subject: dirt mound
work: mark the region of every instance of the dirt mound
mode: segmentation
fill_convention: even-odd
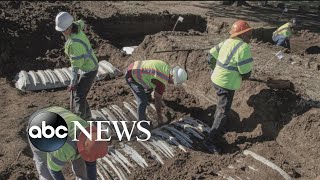
[[[10,74],[10,75],[14,74],[23,69],[27,70],[51,68],[61,66],[65,66],[66,62],[63,58],[63,49],[62,49],[64,41],[62,36],[54,30],[54,18],[59,9],[67,9],[62,6],[58,6],[54,5],[50,6],[42,6],[41,3],[37,4],[30,4],[30,2],[1,2],[0,6],[2,7],[1,21],[1,48],[0,52],[2,57],[0,62],[1,66],[0,72],[2,76]],[[4,8],[6,7],[13,7],[11,8]]]
[[[137,179],[141,180],[146,179],[220,179],[217,172],[220,168],[224,167],[233,162],[232,156],[225,157],[217,156],[213,156],[208,154],[204,154],[201,152],[193,152],[189,153],[182,153],[178,154],[175,158],[168,160],[165,165],[161,166],[154,164],[151,165],[147,168],[141,171],[133,173],[129,179]]]
[[[295,118],[285,127],[281,130],[277,139],[278,143],[289,151],[304,159],[307,163],[314,164],[313,169],[314,172],[320,172],[320,166],[316,162],[320,162],[320,143],[319,145],[320,137],[319,131],[320,123],[320,113],[319,109],[311,109],[311,110],[302,115]],[[319,176],[320,174],[317,173],[315,174]]]
[[[299,31],[290,39],[292,48],[291,46],[292,51],[297,53],[304,54],[304,53],[309,54],[318,54],[319,52],[319,45],[320,39],[318,34],[316,33],[309,32],[308,30],[302,30],[300,31]]]
[[[220,33],[228,33],[230,26],[227,22],[221,21],[220,19],[216,19],[211,17],[209,19],[208,17],[207,23],[208,21],[207,26],[207,33],[211,34]]]

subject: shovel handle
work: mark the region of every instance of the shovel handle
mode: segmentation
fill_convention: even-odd
[[[74,93],[72,89],[70,92],[70,111],[73,112],[73,101],[74,103],[73,99],[73,95]]]

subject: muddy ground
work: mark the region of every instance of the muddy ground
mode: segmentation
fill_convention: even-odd
[[[162,59],[173,65],[178,64],[186,68],[189,76],[188,82],[183,86],[178,88],[170,87],[164,97],[167,112],[169,108],[176,112],[171,120],[189,115],[211,125],[215,109],[216,97],[210,82],[210,70],[207,64],[207,50],[196,50],[162,53],[155,53],[153,51],[179,49],[195,49],[211,47],[227,38],[229,29],[237,17],[248,20],[250,25],[255,28],[251,44],[254,61],[253,81],[245,81],[240,90],[236,92],[232,109],[232,116],[227,125],[227,131],[219,141],[219,145],[222,149],[222,155],[211,155],[202,146],[187,153],[181,153],[161,166],[154,164],[145,169],[133,173],[129,179],[222,179],[218,172],[227,172],[240,176],[245,174],[256,179],[282,179],[278,173],[263,165],[256,165],[262,170],[258,174],[241,167],[230,172],[227,167],[237,162],[239,158],[251,161],[242,154],[243,150],[249,149],[265,157],[280,167],[292,177],[299,179],[314,179],[320,176],[320,140],[319,128],[320,104],[319,82],[320,58],[319,14],[317,2],[309,3],[309,6],[299,10],[297,3],[288,3],[289,11],[279,20],[282,10],[276,6],[278,2],[270,2],[270,6],[261,8],[254,2],[249,2],[254,7],[241,7],[225,6],[218,2],[206,1],[178,2],[174,1],[166,2],[121,1],[116,2],[19,2],[0,2],[0,108],[0,138],[0,179],[37,179],[37,175],[27,142],[25,130],[28,116],[38,109],[52,105],[68,107],[69,97],[65,89],[36,92],[21,92],[14,87],[13,82],[16,74],[21,70],[50,69],[69,66],[69,62],[63,52],[64,39],[61,33],[56,32],[54,28],[54,17],[62,10],[70,12],[76,19],[83,18],[87,25],[85,30],[100,60],[107,60],[121,70],[125,70],[126,66],[135,60],[154,59]],[[112,104],[116,104],[128,99],[134,99],[122,76],[112,80],[96,82],[89,94],[88,99],[92,109],[96,109]],[[298,29],[291,40],[292,52],[286,54],[282,61],[275,59],[266,64],[281,48],[274,46],[271,40],[271,35],[275,28],[293,17],[297,17],[299,24]],[[281,90],[268,87],[265,81],[270,78],[277,80],[290,80],[293,85],[291,89]],[[121,51],[122,46],[138,46],[130,57]],[[184,22],[177,25],[175,32],[171,31],[179,15],[184,16]],[[68,166],[64,171],[68,180],[73,176]]]

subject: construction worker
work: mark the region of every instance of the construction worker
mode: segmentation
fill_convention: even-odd
[[[278,28],[273,34],[272,38],[274,42],[275,42],[277,46],[281,46],[286,48],[290,50],[290,39],[292,35],[293,29],[296,25],[296,19],[294,18],[287,23]]]
[[[162,110],[162,96],[168,84],[181,84],[187,80],[187,72],[183,69],[178,66],[176,66],[170,70],[169,64],[161,60],[146,60],[144,61],[136,61],[128,66],[125,76],[126,82],[130,87],[137,101],[138,105],[137,111],[139,120],[147,120],[145,113],[147,106],[148,102],[147,93],[154,93],[155,106],[157,113],[157,119],[159,123],[163,123]],[[148,129],[149,127],[144,126]]]
[[[214,121],[212,126],[211,131],[209,136],[205,142],[210,144],[215,139],[217,135],[221,134],[223,130],[222,129],[230,113],[233,99],[235,91],[239,89],[241,85],[242,80],[249,78],[251,73],[253,60],[251,54],[249,43],[252,30],[246,21],[242,20],[238,20],[232,25],[229,38],[214,47],[210,49],[208,62],[213,71],[211,78],[218,97],[218,100],[214,117]],[[212,152],[218,149],[208,149]]]
[[[92,142],[87,138],[84,133],[77,131],[79,135],[77,136],[79,141],[72,141],[74,134],[74,126],[71,121],[76,121],[86,128],[87,132],[90,132],[90,128],[89,124],[78,116],[63,108],[55,106],[39,110],[32,115],[29,120],[28,131],[30,127],[30,123],[38,114],[46,112],[50,112],[55,113],[59,115],[64,119],[67,124],[68,128],[68,136],[67,140],[63,146],[59,149],[55,151],[51,152],[44,152],[38,149],[33,145],[29,138],[29,142],[33,155],[33,159],[35,162],[36,168],[39,174],[39,180],[63,180],[64,177],[61,171],[64,165],[69,161],[71,161],[73,171],[76,176],[76,179],[87,180],[96,180],[96,159],[103,157],[107,154],[108,147],[106,142],[100,141],[96,141],[96,130],[95,126],[92,126]]]
[[[56,17],[55,21],[56,25],[56,30],[62,32],[66,39],[65,48],[65,52],[69,58],[71,63],[72,69],[72,77],[70,85],[68,87],[68,91],[75,91],[74,98],[75,107],[74,112],[82,118],[86,120],[91,119],[91,112],[88,103],[86,99],[88,93],[93,83],[97,73],[99,67],[98,65],[98,61],[89,41],[85,34],[83,33],[84,23],[82,20],[74,21],[73,17],[67,12],[60,12]],[[78,73],[80,69],[80,77],[78,80]]]

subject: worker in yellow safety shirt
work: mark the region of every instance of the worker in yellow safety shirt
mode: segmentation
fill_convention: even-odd
[[[28,135],[29,144],[33,153],[33,157],[40,180],[65,180],[62,171],[63,167],[70,161],[72,164],[72,169],[77,179],[88,180],[96,180],[97,178],[96,160],[108,154],[108,144],[104,141],[96,141],[97,137],[97,129],[93,124],[91,128],[89,123],[71,112],[61,107],[55,106],[50,107],[41,109],[34,113],[30,116],[27,131],[28,133],[33,124],[44,121],[50,122],[54,121],[53,126],[57,124],[55,120],[60,117],[64,120],[68,128],[68,134],[65,142],[59,149],[49,152],[36,148],[39,147],[57,146],[57,141],[50,143],[45,142],[45,139],[41,139],[42,144],[38,144]],[[91,133],[92,137],[91,141],[83,132],[78,129],[75,129],[73,122],[77,122],[83,126],[87,132]],[[73,141],[75,131],[78,141]]]
[[[84,22],[81,20],[75,22],[73,18],[68,12],[60,12],[56,17],[55,21],[56,25],[56,30],[62,32],[66,39],[67,40],[64,46],[65,52],[69,58],[71,63],[72,69],[72,76],[70,85],[68,87],[68,91],[75,91],[73,99],[74,99],[75,108],[73,112],[74,112],[82,118],[86,120],[91,119],[91,112],[88,103],[86,99],[88,93],[93,83],[99,68],[98,61],[89,41],[83,31],[84,26]],[[80,70],[80,76],[78,80],[78,73]]]
[[[281,46],[289,49],[291,48],[290,45],[290,39],[292,35],[293,31],[296,26],[296,19],[294,18],[287,23],[278,28],[273,34],[272,38],[274,42],[275,42],[277,46]]]
[[[253,60],[251,55],[250,46],[248,45],[252,33],[252,29],[245,20],[238,20],[232,25],[230,33],[230,37],[226,40],[220,43],[211,49],[210,48],[208,62],[210,66],[213,70],[211,77],[218,99],[213,123],[209,137],[206,139],[205,144],[208,145],[212,144],[217,135],[221,134],[223,131],[223,127],[229,116],[234,95],[235,91],[239,89],[241,85],[242,80],[250,77],[252,69],[252,64]],[[219,151],[219,149],[213,146],[209,146],[209,151],[214,152]]]
[[[136,61],[128,66],[125,76],[126,82],[130,87],[137,101],[138,106],[137,111],[139,121],[143,120],[147,120],[145,113],[147,106],[148,102],[148,98],[147,94],[153,91],[154,93],[155,106],[157,113],[157,119],[159,123],[163,123],[162,110],[162,97],[168,84],[181,84],[187,80],[187,72],[183,69],[178,66],[174,66],[171,70],[169,64],[164,61],[160,60],[145,60],[143,61]],[[144,128],[150,129],[150,126]]]

